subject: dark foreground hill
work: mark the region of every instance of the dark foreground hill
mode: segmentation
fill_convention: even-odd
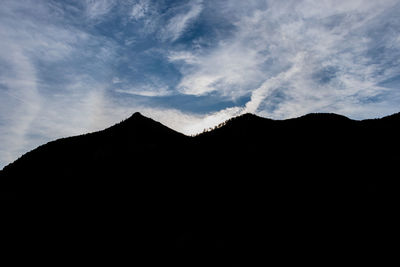
[[[116,265],[125,262],[142,266],[174,265],[179,266],[251,266],[271,264],[334,264],[370,262],[376,260],[381,264],[396,252],[399,178],[400,146],[400,114],[374,120],[356,121],[334,114],[310,114],[299,118],[281,121],[270,120],[248,114],[229,120],[221,127],[195,137],[187,137],[135,112],[132,117],[103,131],[54,141],[33,150],[5,168],[0,174],[1,190],[15,195],[14,215],[6,219],[10,225],[2,228],[11,251],[22,243],[32,251],[32,257],[57,263],[72,262],[102,263]]]

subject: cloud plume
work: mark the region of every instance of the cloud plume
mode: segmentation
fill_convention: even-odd
[[[379,117],[400,111],[400,1],[338,0],[255,0],[241,1],[181,0],[177,1],[133,0],[122,1],[108,0],[64,1],[59,0],[39,1],[27,0],[21,1],[3,0],[0,16],[0,168],[37,146],[53,139],[102,129],[130,116],[134,112],[138,111],[186,134],[193,134],[214,126],[231,117],[248,112],[276,119],[291,118],[311,112],[334,112],[356,119]]]

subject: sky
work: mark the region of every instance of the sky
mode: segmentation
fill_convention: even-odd
[[[235,116],[250,112],[265,117],[276,119],[287,119],[313,112],[333,112],[355,119],[377,118],[400,111],[400,0],[189,0],[1,0],[0,15],[0,169],[35,147],[55,139],[104,129],[128,117],[137,111],[185,134],[195,134]]]

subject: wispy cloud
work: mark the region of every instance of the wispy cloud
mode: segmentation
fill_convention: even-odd
[[[191,1],[185,6],[178,8],[184,10],[183,12],[175,15],[169,20],[167,24],[163,29],[160,34],[162,39],[165,40],[174,41],[178,39],[184,32],[187,28],[189,24],[199,16],[203,9],[203,0],[198,0],[196,1]]]
[[[31,63],[23,54],[20,48],[7,46],[5,51],[4,46],[0,49],[8,53],[0,55],[0,60],[2,68],[9,68],[8,72],[0,72],[0,121],[7,127],[1,127],[0,136],[0,162],[9,162],[15,158],[15,155],[20,154],[27,146],[31,148],[25,139],[25,135],[31,124],[35,118],[41,107],[41,103],[38,91],[35,70]]]
[[[129,116],[137,110],[183,133],[193,134],[214,126],[231,117],[247,112],[253,112],[263,116],[281,119],[302,115],[309,112],[335,112],[358,119],[382,116],[399,111],[400,95],[400,1],[338,0],[250,0],[214,1],[210,0],[178,1],[135,0],[35,1],[31,0],[21,1],[3,0],[0,15],[0,168],[38,145],[56,138],[102,129]]]
[[[116,2],[115,0],[85,0],[86,6],[86,10],[88,17],[93,19],[104,15],[111,11],[111,10],[114,6]]]
[[[40,23],[32,22],[25,3],[10,1],[5,1],[0,12],[0,57],[0,68],[5,71],[0,71],[0,141],[1,145],[0,152],[0,165],[15,159],[16,156],[39,144],[27,140],[32,125],[43,108],[43,100],[40,90],[40,78],[36,64],[38,59],[50,62],[58,60],[71,53],[71,44],[86,36],[80,34],[76,35],[63,29],[59,29],[53,26]],[[40,4],[33,16],[41,16],[48,11]],[[23,18],[15,17],[18,12],[29,14]]]
[[[145,85],[140,87],[127,89],[123,89],[119,88],[120,89],[115,89],[115,92],[123,94],[128,94],[132,95],[145,96],[152,97],[167,96],[171,94],[171,92],[167,86],[159,87],[152,86],[148,85]]]
[[[149,10],[149,6],[150,4],[149,0],[140,0],[136,2],[132,6],[130,14],[130,18],[137,20],[142,18],[146,16]]]
[[[102,107],[100,99],[104,91],[104,85],[100,84],[86,75],[79,74],[80,70],[74,64],[88,55],[95,61],[95,57],[91,56],[92,52],[81,53],[81,47],[98,47],[98,51],[92,55],[100,58],[111,57],[107,44],[78,29],[62,27],[55,18],[55,24],[47,24],[40,18],[45,17],[52,18],[53,11],[50,6],[31,2],[36,8],[31,11],[28,2],[4,1],[0,14],[0,86],[0,166],[11,162],[24,153],[37,146],[55,138],[76,134],[104,127],[104,123],[94,123],[95,118],[101,117],[98,111]],[[23,18],[18,14],[24,14]]]
[[[398,1],[373,2],[372,1],[269,1],[265,9],[247,10],[232,22],[236,28],[235,34],[228,39],[220,41],[217,47],[203,51],[174,51],[169,58],[173,62],[180,63],[183,76],[178,88],[182,93],[198,95],[217,92],[229,97],[235,98],[251,93],[251,99],[243,111],[256,112],[270,117],[281,118],[293,117],[307,112],[324,111],[333,111],[361,118],[359,112],[365,98],[372,98],[389,92],[378,83],[393,76],[399,67],[393,67],[393,53],[398,54],[398,50],[392,49],[392,53],[379,58],[371,55],[378,45],[378,50],[387,49],[393,46],[393,36],[399,36],[399,31],[394,29],[389,33],[386,28],[388,17],[392,18],[391,24],[398,25],[399,20],[395,18],[394,11],[399,9]],[[387,105],[390,97],[381,101],[382,109],[385,105],[387,112],[395,111],[396,107]],[[236,10],[234,14],[241,13]],[[379,44],[375,38],[379,38]]]

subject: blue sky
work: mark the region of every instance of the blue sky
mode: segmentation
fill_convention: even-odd
[[[181,0],[177,1],[157,0],[57,0],[2,0],[0,11],[0,168],[37,146],[54,139],[103,129],[139,111],[183,133],[192,134],[213,126],[231,117],[250,112],[269,118],[282,119],[300,116],[312,112],[335,112],[354,119],[375,118],[400,111],[400,0],[325,0]]]

